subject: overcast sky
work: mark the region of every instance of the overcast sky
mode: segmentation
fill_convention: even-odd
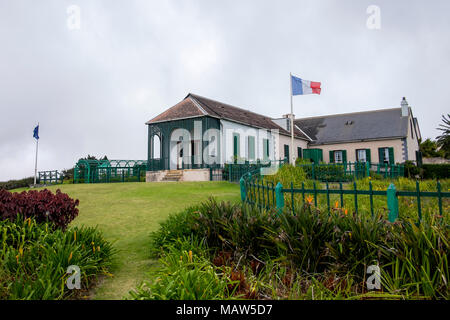
[[[33,127],[40,121],[39,170],[59,170],[73,166],[77,159],[88,154],[99,156],[107,155],[111,159],[147,159],[147,131],[145,122],[179,101],[191,92],[277,118],[290,111],[289,72],[305,79],[322,82],[322,95],[294,96],[294,111],[297,117],[399,107],[402,96],[406,96],[419,123],[423,138],[435,138],[442,113],[449,112],[450,94],[448,77],[450,73],[450,1],[316,1],[234,1],[228,0],[178,1],[44,0],[0,0],[0,180],[32,176],[34,171],[35,141],[32,136]],[[380,8],[380,29],[369,29],[367,7],[374,4]],[[80,23],[77,29],[74,10],[68,10],[72,4],[80,8]]]

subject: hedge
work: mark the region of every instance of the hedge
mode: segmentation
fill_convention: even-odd
[[[434,179],[438,178],[441,179],[450,178],[450,164],[423,164],[422,166],[423,172],[422,174],[424,179]]]

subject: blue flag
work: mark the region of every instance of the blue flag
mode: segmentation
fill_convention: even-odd
[[[37,125],[34,129],[33,133],[33,137],[37,140],[39,139],[39,125]]]

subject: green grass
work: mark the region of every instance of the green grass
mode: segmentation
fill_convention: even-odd
[[[128,292],[139,284],[149,271],[155,271],[158,266],[158,262],[150,258],[150,233],[157,230],[160,222],[164,221],[170,213],[175,213],[193,204],[197,204],[211,196],[217,197],[217,199],[239,201],[239,185],[223,182],[172,182],[166,183],[161,182],[157,183],[136,183],[60,185],[47,188],[54,192],[58,188],[71,197],[80,200],[79,215],[71,224],[71,226],[97,226],[104,234],[105,239],[112,242],[114,246],[118,251],[113,262],[112,271],[113,275],[104,279],[93,292],[92,299],[121,299],[128,296]]]

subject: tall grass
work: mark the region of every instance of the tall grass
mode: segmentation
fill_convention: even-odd
[[[95,228],[77,227],[66,230],[56,229],[48,223],[38,223],[32,218],[24,219],[19,216],[15,221],[0,221],[0,299],[64,299],[79,296],[90,288],[98,275],[107,273],[114,250],[109,242],[105,241],[101,233]],[[81,291],[67,289],[66,284],[68,275],[66,272],[69,265],[75,265],[80,266],[82,286]]]
[[[232,269],[244,289],[236,291],[248,298],[313,298],[317,298],[330,299],[353,298],[448,299],[450,295],[448,282],[449,276],[448,260],[449,256],[449,226],[437,218],[424,221],[419,225],[408,219],[391,223],[381,214],[372,216],[351,214],[340,208],[335,208],[330,212],[321,210],[308,203],[297,208],[293,215],[288,209],[280,215],[272,211],[259,210],[242,204],[219,203],[212,200],[170,217],[152,237],[154,252],[158,252],[164,256],[176,248],[186,250],[189,246],[216,267]],[[382,292],[375,294],[368,292],[365,284],[367,267],[374,264],[381,267]],[[187,244],[184,239],[197,239],[202,245]]]

